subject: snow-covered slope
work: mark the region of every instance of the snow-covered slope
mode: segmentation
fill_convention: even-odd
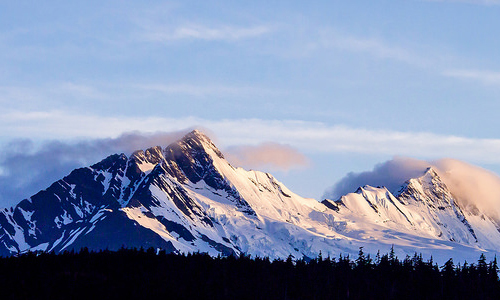
[[[379,238],[382,242],[388,242],[385,236],[378,234],[379,230],[374,228],[380,226],[389,230],[398,232],[401,236],[409,234],[419,238],[453,242],[453,245],[460,244],[483,250],[495,252],[500,248],[500,236],[499,227],[496,221],[475,209],[463,210],[464,205],[453,196],[436,171],[429,167],[421,177],[409,179],[394,196],[384,187],[375,187],[367,186],[360,188],[354,193],[347,194],[336,201],[324,200],[323,203],[336,212],[336,217],[347,220],[348,228],[357,228],[365,235]],[[430,245],[423,244],[418,246],[419,249],[434,248]],[[395,245],[401,244],[395,241]]]
[[[156,247],[175,252],[207,252],[212,255],[227,255],[243,253],[274,258],[297,257],[316,257],[321,251],[323,255],[356,254],[361,245],[368,252],[387,252],[393,244],[399,255],[412,254],[416,251],[444,259],[457,256],[474,260],[483,248],[500,249],[500,236],[493,221],[476,212],[464,212],[432,169],[419,178],[409,180],[396,196],[386,189],[366,186],[336,201],[326,200],[322,203],[296,195],[268,173],[249,171],[230,165],[211,140],[198,131],[193,131],[177,142],[165,148],[153,147],[144,151],[137,151],[130,156],[113,155],[90,167],[75,170],[46,189],[10,208],[0,211],[0,255],[9,255],[29,250],[61,251],[83,247],[94,249],[117,249],[121,247]]]

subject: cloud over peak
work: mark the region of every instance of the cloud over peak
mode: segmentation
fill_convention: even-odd
[[[417,178],[423,175],[428,167],[433,167],[438,173],[440,177],[449,189],[451,193],[462,208],[478,208],[480,211],[488,213],[490,217],[500,220],[500,177],[492,172],[459,160],[447,158],[434,161],[427,161],[403,157],[395,157],[393,159],[377,165],[370,171],[358,173],[350,173],[325,192],[324,197],[336,200],[341,196],[354,191],[359,187],[364,185],[381,186],[386,186],[390,192],[397,192],[407,179]]]
[[[156,146],[165,147],[181,138],[193,128],[175,131],[150,133],[134,132],[125,133],[115,138],[105,138],[91,139],[75,142],[60,141],[56,140],[47,141],[39,145],[28,139],[17,140],[10,142],[0,151],[0,207],[13,205],[23,199],[32,195],[68,174],[75,168],[83,167],[93,164],[114,153],[123,153],[130,155],[133,151]],[[285,171],[308,166],[309,162],[305,156],[290,146],[274,143],[263,143],[253,146],[234,146],[224,151],[228,159],[233,165],[248,168]],[[217,136],[208,129],[202,129],[206,132],[217,142]]]
[[[12,205],[46,187],[50,184],[60,179],[76,168],[83,167],[99,161],[109,155],[116,153],[125,153],[129,154],[133,151],[159,145],[165,146],[182,137],[187,131],[161,132],[146,134],[135,132],[125,133],[116,138],[106,138],[73,142],[65,142],[54,140],[45,142],[41,145],[36,145],[33,141],[26,139],[12,141],[0,150],[0,191],[0,207]]]
[[[424,174],[425,170],[432,165],[431,163],[424,161],[406,157],[395,157],[393,159],[376,165],[372,170],[358,173],[350,172],[333,186],[325,192],[324,197],[337,200],[336,199],[348,193],[353,192],[358,188],[366,185],[377,186],[383,186],[387,187],[389,191],[394,192],[408,179],[418,177]]]

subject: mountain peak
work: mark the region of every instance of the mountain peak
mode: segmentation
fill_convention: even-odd
[[[448,206],[453,202],[453,198],[448,188],[434,168],[429,167],[422,176],[407,180],[396,196],[401,200],[406,203],[408,199],[412,199],[425,202],[432,207],[435,206]]]
[[[205,142],[212,143],[212,142],[208,136],[201,131],[197,129],[195,129],[185,135],[181,140],[185,140],[192,139],[202,142]]]
[[[410,179],[410,181],[415,181],[419,182],[422,186],[429,188],[436,187],[438,186],[442,188],[447,189],[444,183],[438,173],[434,168],[430,167],[428,167],[423,175],[419,177],[414,179]]]
[[[199,130],[195,129],[187,134],[176,143],[182,148],[186,148],[197,149],[204,148],[205,152],[210,149],[210,150],[214,151],[217,156],[221,158],[225,158],[222,153],[216,146],[209,137]]]
[[[437,178],[441,178],[440,177],[437,172],[433,167],[428,167],[425,172],[423,176],[429,176]]]

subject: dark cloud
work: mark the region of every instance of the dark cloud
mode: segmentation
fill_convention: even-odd
[[[48,141],[39,146],[29,140],[15,140],[0,150],[0,207],[11,206],[43,189],[71,172],[75,168],[87,166],[99,161],[111,154],[118,153],[124,153],[128,155],[136,150],[159,145],[164,147],[186,134],[188,130],[176,132],[162,132],[147,134],[137,132],[127,133],[115,138],[100,139],[76,142]]]
[[[423,175],[426,169],[432,165],[431,163],[415,159],[402,157],[395,157],[395,158],[375,166],[373,170],[359,173],[349,173],[332,187],[326,191],[323,197],[326,198],[335,200],[348,193],[356,191],[358,187],[367,185],[376,186],[383,186],[387,187],[389,191],[393,192],[397,191],[406,180]]]

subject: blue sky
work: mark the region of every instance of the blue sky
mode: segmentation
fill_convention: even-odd
[[[500,1],[372,1],[251,1],[140,1],[3,1],[0,5],[0,142],[4,154],[0,158],[0,180],[12,180],[13,167],[4,161],[16,153],[37,154],[47,143],[56,141],[75,145],[83,141],[118,137],[125,132],[171,132],[199,126],[207,129],[222,149],[258,145],[267,141],[289,146],[307,157],[309,163],[285,168],[263,166],[300,195],[319,199],[325,190],[349,172],[365,171],[395,156],[432,160],[447,157],[459,159],[500,173],[500,117],[500,59]],[[92,163],[93,157],[69,157],[74,163],[46,178],[51,180],[64,176],[73,165]],[[20,200],[0,199],[7,204]],[[49,158],[45,163],[54,164]]]

